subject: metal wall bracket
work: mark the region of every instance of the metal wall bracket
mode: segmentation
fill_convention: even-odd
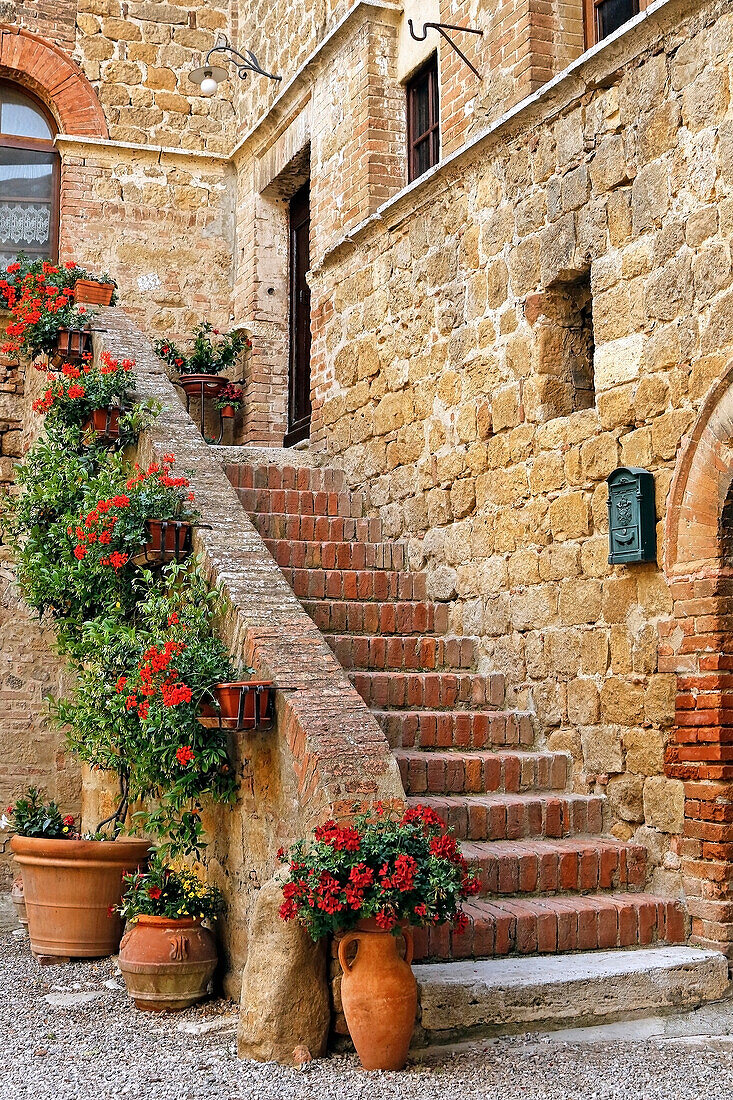
[[[411,36],[415,41],[421,42],[426,40],[428,31],[432,29],[437,31],[443,38],[455,51],[472,71],[478,79],[482,79],[480,72],[450,36],[445,32],[450,31],[468,33],[480,36],[485,35],[483,30],[453,25],[429,22],[424,24],[421,34],[416,33],[412,19],[408,19],[408,25]]]

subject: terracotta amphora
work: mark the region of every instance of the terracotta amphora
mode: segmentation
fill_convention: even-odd
[[[126,929],[121,945],[118,962],[130,996],[138,1009],[149,1011],[177,1011],[188,1007],[207,996],[209,985],[217,963],[217,951],[214,936],[200,921],[192,918],[172,918],[142,915]]]
[[[375,921],[363,921],[340,941],[338,953],[343,972],[341,984],[341,998],[348,1028],[363,1067],[368,1070],[399,1070],[404,1068],[413,1032],[417,1006],[417,984],[411,968],[413,953],[413,935],[409,926],[401,929],[407,946],[404,960],[398,952],[398,938],[376,927]],[[352,963],[348,962],[348,947],[357,942],[357,953]]]
[[[33,954],[67,957],[102,957],[114,954],[118,948],[122,932],[122,923],[114,908],[120,904],[123,887],[123,875],[146,865],[150,846],[148,841],[129,838],[106,841],[37,838],[14,835],[11,840],[11,848],[22,873],[31,947]]]

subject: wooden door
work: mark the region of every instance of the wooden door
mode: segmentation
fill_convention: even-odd
[[[310,266],[309,251],[310,216],[309,185],[304,185],[290,201],[290,341],[288,429],[284,442],[284,446],[290,446],[308,437],[310,431],[311,403],[310,391],[311,387],[310,368],[311,338],[310,291],[305,278]]]

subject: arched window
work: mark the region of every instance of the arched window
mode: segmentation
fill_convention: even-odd
[[[56,128],[52,118],[37,100],[16,85],[2,82],[0,86],[0,267],[5,267],[21,250],[32,258],[56,258],[58,248],[59,190],[59,172],[60,160],[53,143]]]

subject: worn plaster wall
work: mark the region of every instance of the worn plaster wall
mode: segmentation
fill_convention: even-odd
[[[671,5],[486,138],[468,154],[389,207],[318,262],[312,278],[316,327],[315,436],[343,463],[355,488],[365,489],[388,534],[408,541],[412,562],[431,571],[431,596],[450,602],[452,630],[480,637],[481,667],[507,673],[510,703],[536,711],[548,745],[573,752],[577,787],[607,793],[614,834],[644,840],[658,863],[657,880],[673,887],[684,807],[683,784],[664,775],[664,755],[674,721],[675,675],[658,670],[659,623],[671,614],[672,598],[660,565],[609,567],[605,477],[622,463],[652,470],[660,525],[679,443],[733,349],[733,158],[731,88],[733,17],[723,4]],[[563,358],[556,295],[585,294],[591,288],[595,400],[573,412],[557,402]]]

